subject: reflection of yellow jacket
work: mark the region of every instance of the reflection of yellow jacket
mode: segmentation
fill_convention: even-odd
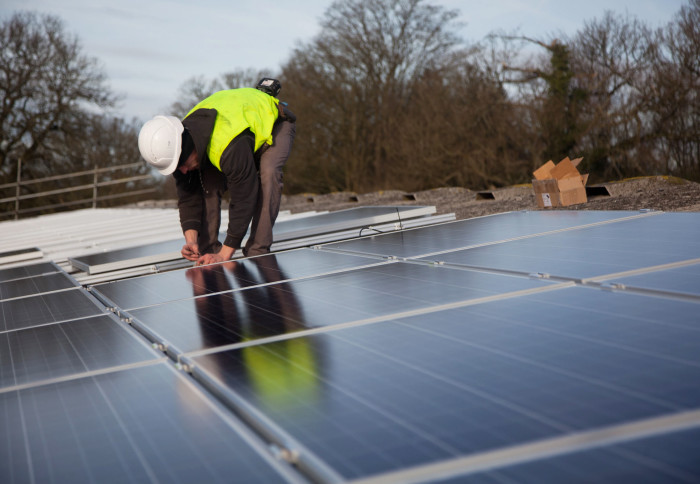
[[[253,385],[261,399],[268,408],[281,408],[300,399],[314,402],[318,397],[319,378],[311,341],[307,338],[302,337],[261,345],[255,345],[243,348],[242,352],[247,372]]]
[[[215,109],[218,113],[207,149],[207,153],[211,163],[220,171],[220,160],[223,152],[233,139],[248,128],[255,136],[254,150],[257,151],[264,143],[273,144],[272,133],[273,126],[279,114],[277,105],[279,101],[275,98],[254,88],[241,88],[217,92],[203,100],[191,109],[187,116],[199,109]]]

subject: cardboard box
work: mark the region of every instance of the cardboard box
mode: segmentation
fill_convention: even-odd
[[[536,200],[540,208],[550,208],[578,204],[587,202],[585,186],[588,178],[587,174],[581,175],[576,167],[583,158],[571,160],[567,157],[555,164],[550,160],[532,173],[534,177],[532,184]]]

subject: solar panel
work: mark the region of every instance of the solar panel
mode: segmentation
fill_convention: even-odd
[[[435,207],[362,207],[305,217],[279,221],[274,227],[274,237],[277,242],[353,228],[359,228],[375,224],[398,221],[402,219],[429,215],[435,212]],[[180,252],[183,242],[180,238],[170,241],[77,257],[68,258],[73,266],[90,274],[95,274],[142,265],[159,263],[182,258]],[[225,238],[225,233],[221,232],[220,239]]]
[[[147,244],[140,246],[69,258],[72,266],[80,270],[86,271],[90,274],[96,274],[109,271],[142,265],[152,264],[181,258],[180,252],[184,242],[181,238],[157,243]]]
[[[105,310],[81,288],[15,299],[0,301],[0,332],[36,326],[102,314]]]
[[[58,288],[59,266],[0,274],[0,482],[87,481],[231,482],[282,482],[479,482],[700,481],[697,459],[700,413],[699,253],[700,222],[697,213],[541,211],[511,213],[368,237],[206,267],[151,275],[92,287]],[[148,345],[155,342],[170,359]],[[105,305],[129,321],[121,321]]]
[[[41,263],[19,266],[0,270],[0,282],[3,282],[50,273],[59,272],[63,271],[53,262],[43,262]]]
[[[113,315],[103,315],[73,321],[8,332],[0,333],[0,390],[10,387],[70,376],[120,366],[155,360],[164,357],[149,347]]]
[[[696,240],[700,240],[700,229],[682,214],[671,214],[665,213],[654,216],[621,221],[613,223],[507,242],[499,244],[444,253],[428,258],[450,263],[529,273],[542,273],[571,278],[595,278],[609,274],[697,258]]]
[[[430,215],[436,212],[435,207],[429,206],[369,206],[353,208],[315,215],[311,217],[282,221],[274,227],[274,238],[276,242],[332,232],[336,232],[354,228],[358,228]]]
[[[64,272],[55,273],[3,282],[0,283],[0,300],[58,291],[79,287],[79,285],[74,279]]]
[[[205,397],[200,390],[182,375],[163,363],[14,391],[0,394],[0,402],[3,436],[0,440],[0,480],[5,483],[38,482],[232,482],[270,483],[275,482],[293,482],[289,470],[271,458],[269,452],[238,422]]]
[[[142,330],[157,343],[166,343],[177,352],[189,352],[263,338],[279,336],[299,331],[386,316],[391,314],[424,309],[454,303],[461,303],[511,292],[547,289],[551,284],[542,281],[469,271],[398,262],[295,281],[229,292],[129,311],[134,326]],[[215,285],[215,289],[224,290],[229,286]]]
[[[126,310],[235,289],[301,278],[381,263],[375,259],[353,255],[339,254],[308,249],[298,249],[292,251],[273,254],[203,267],[198,267],[95,285],[91,291],[109,305]]]
[[[378,235],[360,239],[329,244],[324,247],[337,250],[355,251],[359,253],[401,257],[417,257],[448,250],[453,250],[504,241],[512,239],[579,227],[592,224],[602,224],[632,218],[646,218],[657,214],[652,213],[624,212],[564,211],[542,212],[523,212],[507,213],[443,224],[438,226],[414,229],[397,233]]]
[[[628,424],[643,424],[700,407],[700,340],[694,318],[699,305],[577,287],[568,288],[338,330],[304,337],[229,350],[191,358],[195,375],[216,382],[252,405],[348,479],[443,462],[460,457],[479,456],[497,450],[595,430],[600,431],[598,445]],[[629,316],[615,311],[621,307],[635,307]],[[663,434],[669,430],[661,426],[654,433]]]

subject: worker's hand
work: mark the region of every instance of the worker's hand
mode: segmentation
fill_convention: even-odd
[[[215,254],[206,254],[198,258],[196,264],[197,266],[217,263],[224,262],[230,260],[232,256],[235,252],[235,249],[227,246],[223,244],[219,252]]]
[[[198,266],[212,264],[226,261],[220,254],[216,253],[217,254],[206,254],[198,258],[196,264]]]
[[[194,243],[186,243],[182,248],[181,253],[184,258],[191,261],[198,261],[201,257],[198,248],[198,244]]]

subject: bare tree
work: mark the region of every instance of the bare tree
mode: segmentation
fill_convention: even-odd
[[[505,91],[490,72],[481,69],[473,63],[463,60],[462,65],[453,65],[439,72],[427,72],[416,81],[410,102],[397,124],[397,129],[387,145],[396,159],[403,162],[390,165],[391,179],[399,182],[405,190],[420,190],[443,186],[457,186],[479,188],[507,185],[526,181],[531,161],[524,149],[523,123],[517,107],[510,102]]]
[[[686,6],[682,7],[674,20],[667,27],[656,32],[653,37],[653,69],[644,87],[646,98],[652,112],[652,128],[657,135],[658,142],[654,147],[665,173],[700,181],[700,90],[700,0],[691,0]]]
[[[410,100],[414,80],[428,70],[438,70],[448,61],[459,43],[454,22],[457,12],[428,4],[421,0],[342,0],[332,3],[321,21],[322,31],[314,40],[295,49],[291,60],[283,67],[283,76],[289,88],[287,92],[292,108],[298,113],[298,139],[287,169],[287,185],[294,190],[303,186],[321,191],[385,188],[391,181],[388,167],[404,162],[392,153],[387,144],[396,133],[396,123],[404,114]]]
[[[504,64],[504,83],[522,86],[529,86],[527,90],[519,90],[522,96],[520,100],[526,107],[528,117],[533,126],[532,134],[538,138],[542,150],[534,165],[540,165],[544,159],[559,159],[571,155],[577,147],[577,141],[583,128],[581,110],[587,99],[588,94],[577,81],[578,75],[572,67],[572,57],[570,43],[566,38],[554,39],[548,42],[523,36],[511,35],[500,35],[501,40],[505,41],[506,48],[512,48],[515,42],[522,42],[544,48],[547,55],[530,60],[522,65]]]
[[[602,18],[586,22],[583,28],[572,41],[572,65],[577,75],[576,84],[588,95],[582,110],[582,130],[577,139],[577,147],[580,155],[584,157],[586,167],[599,179],[612,179],[654,172],[656,168],[652,151],[648,149],[656,136],[650,124],[649,107],[644,91],[647,84],[652,63],[648,27],[634,17],[617,15],[607,11]]]
[[[108,199],[100,202],[100,206],[119,205],[140,200],[141,196],[132,196],[128,193],[158,187],[162,181],[161,177],[152,177],[134,180],[137,175],[151,175],[151,168],[141,158],[136,141],[141,123],[135,120],[128,122],[118,117],[111,117],[99,114],[86,113],[82,116],[72,118],[64,122],[63,129],[50,134],[47,152],[41,161],[50,166],[55,166],[69,162],[72,177],[31,184],[32,191],[38,192],[89,185],[94,182],[94,170],[122,165],[127,167],[100,173],[97,180],[101,183],[106,183],[129,179],[130,181],[104,185],[99,188],[97,196]],[[30,199],[23,202],[23,208],[37,206],[58,205],[83,200],[91,200],[93,187],[45,196],[40,199]],[[56,169],[51,175],[58,174]]]
[[[53,16],[19,12],[0,24],[0,93],[3,102],[0,111],[0,171],[6,177],[13,174],[16,159],[22,158],[25,172],[41,175],[53,171],[57,166],[49,166],[48,159],[54,163],[63,162],[52,155],[45,158],[52,139],[58,133],[68,134],[65,128],[75,120],[83,116],[90,107],[104,108],[113,106],[116,100],[106,87],[105,78],[95,59],[85,56],[77,39],[66,32],[60,19]]]

